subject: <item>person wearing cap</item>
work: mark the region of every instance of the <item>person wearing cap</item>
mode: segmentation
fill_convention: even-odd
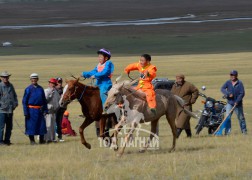
[[[103,48],[98,51],[97,50],[99,64],[91,71],[87,72],[82,72],[81,76],[82,76],[85,78],[97,79],[95,85],[99,87],[101,100],[102,102],[102,104],[103,106],[107,98],[107,94],[110,89],[111,89],[112,85],[112,83],[111,78],[114,71],[114,66],[111,60],[110,61],[111,56],[111,52],[106,49]],[[99,122],[96,121],[96,133],[98,137],[99,135]],[[106,130],[105,129],[106,133],[108,130],[108,126]]]
[[[151,82],[156,76],[157,67],[155,66],[150,63],[151,61],[151,56],[148,54],[144,54],[142,55],[141,56],[139,62],[131,64],[128,65],[124,70],[127,75],[128,73],[129,75],[130,71],[138,70],[140,74],[140,79],[138,84],[136,88],[136,90],[140,90],[144,92],[146,95],[146,99],[149,107],[152,113],[156,114],[156,96],[155,92],[154,87]]]
[[[25,118],[25,134],[29,136],[31,146],[37,144],[34,137],[35,135],[39,135],[39,141],[40,145],[45,143],[44,139],[44,135],[45,135],[47,131],[46,128],[46,124],[45,120],[44,115],[48,113],[47,103],[45,95],[44,90],[38,83],[39,77],[37,73],[31,73],[30,78],[31,84],[25,89],[24,94],[22,101],[24,114]]]
[[[72,129],[71,123],[69,119],[69,113],[70,112],[66,111],[65,110],[62,122],[62,132],[64,135],[75,136],[76,136],[76,132]]]
[[[57,129],[58,141],[60,142],[64,142],[64,140],[62,138],[62,129],[61,124],[62,126],[62,121],[63,115],[66,110],[66,108],[60,107],[57,112],[56,115],[56,121]],[[63,82],[61,77],[57,77],[57,79],[56,77],[57,83],[56,87],[55,87],[60,96],[62,96],[63,92],[63,88],[62,84]]]
[[[234,111],[236,114],[239,121],[240,129],[243,134],[247,134],[247,131],[245,117],[243,111],[243,99],[245,95],[244,85],[243,85],[242,81],[238,79],[238,71],[233,69],[230,73],[230,79],[225,82],[221,88],[221,91],[227,99],[226,112],[227,115],[235,105]],[[229,135],[231,131],[231,117],[233,113],[233,110],[226,120],[221,126],[215,135],[222,135],[222,132],[224,128],[225,130],[225,135]]]
[[[60,95],[59,94],[55,88],[57,84],[57,80],[55,78],[51,78],[48,82],[49,83],[48,88],[44,90],[45,92],[45,96],[47,101],[48,113],[45,117],[46,119],[47,134],[45,136],[45,141],[48,143],[52,142],[56,142],[55,133],[56,118],[56,114],[59,108],[60,108],[59,103],[60,99]]]
[[[14,86],[9,82],[9,77],[12,75],[5,71],[0,74],[2,82],[0,82],[0,145],[11,145],[11,141],[10,140],[12,131],[13,123],[13,112],[18,105],[17,95],[16,94]],[[4,131],[5,129],[5,133],[4,135]]]
[[[196,101],[198,97],[199,92],[198,88],[194,86],[194,85],[187,81],[185,81],[185,76],[182,74],[177,74],[176,77],[176,81],[174,85],[172,87],[171,92],[176,95],[182,98],[185,102],[184,108],[188,109],[188,110],[192,111],[192,103],[193,105]],[[191,117],[187,114],[185,113],[181,107],[178,107],[176,122],[177,132],[177,137],[178,139],[180,135],[183,130],[185,130],[187,137],[191,137],[192,136],[190,124],[190,119]]]

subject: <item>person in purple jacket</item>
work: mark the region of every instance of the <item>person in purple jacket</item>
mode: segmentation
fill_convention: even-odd
[[[242,134],[247,134],[246,122],[245,119],[243,111],[243,97],[245,96],[245,92],[244,87],[242,81],[238,79],[238,71],[234,70],[233,69],[230,73],[230,80],[226,81],[223,86],[222,85],[221,91],[227,99],[226,114],[228,114],[235,105],[234,111],[236,114],[239,121],[240,126]],[[225,135],[229,135],[231,131],[231,118],[233,111],[226,120],[221,126],[219,130],[219,131],[216,132],[216,135],[222,135],[222,132],[224,128],[225,130]]]

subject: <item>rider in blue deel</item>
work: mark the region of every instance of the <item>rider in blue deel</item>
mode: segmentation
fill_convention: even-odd
[[[111,55],[110,51],[107,50],[103,48],[98,51],[97,51],[99,63],[98,64],[92,71],[87,72],[83,72],[82,75],[85,78],[97,79],[95,85],[99,87],[101,100],[102,102],[102,104],[103,106],[107,98],[107,94],[110,89],[111,89],[112,85],[111,77],[114,70],[114,66],[111,60],[110,61]],[[100,132],[99,128],[99,124],[100,123],[96,122],[96,133],[98,137]],[[108,132],[108,128],[107,131],[105,128],[105,132]]]
[[[114,70],[114,66],[111,60],[110,61],[111,55],[110,51],[107,50],[103,48],[104,49],[101,49],[97,52],[98,56],[99,63],[98,64],[92,71],[87,72],[83,72],[82,75],[85,78],[97,79],[95,85],[99,87],[100,91],[100,95],[102,102],[102,104],[103,106],[106,100],[108,91],[109,91],[112,86],[112,84],[111,77]]]

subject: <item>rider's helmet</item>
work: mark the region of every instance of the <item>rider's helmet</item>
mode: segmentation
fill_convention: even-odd
[[[111,57],[111,55],[110,51],[109,51],[104,48],[100,49],[98,52],[97,50],[97,54],[101,54],[105,56],[106,57],[108,57],[108,61]]]

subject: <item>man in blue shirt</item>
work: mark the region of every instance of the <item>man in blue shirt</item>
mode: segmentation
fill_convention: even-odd
[[[234,106],[235,106],[234,110],[236,114],[239,121],[240,127],[243,134],[247,134],[246,122],[245,119],[243,111],[243,102],[242,102],[244,95],[245,97],[245,92],[243,84],[238,78],[238,73],[236,70],[232,70],[230,73],[230,80],[226,81],[223,86],[222,85],[221,91],[227,99],[228,100],[226,108],[226,114],[228,114]],[[229,135],[231,131],[231,117],[233,112],[232,112],[220,128],[220,130],[215,134],[218,135],[222,135],[222,131],[225,127],[225,135]]]

